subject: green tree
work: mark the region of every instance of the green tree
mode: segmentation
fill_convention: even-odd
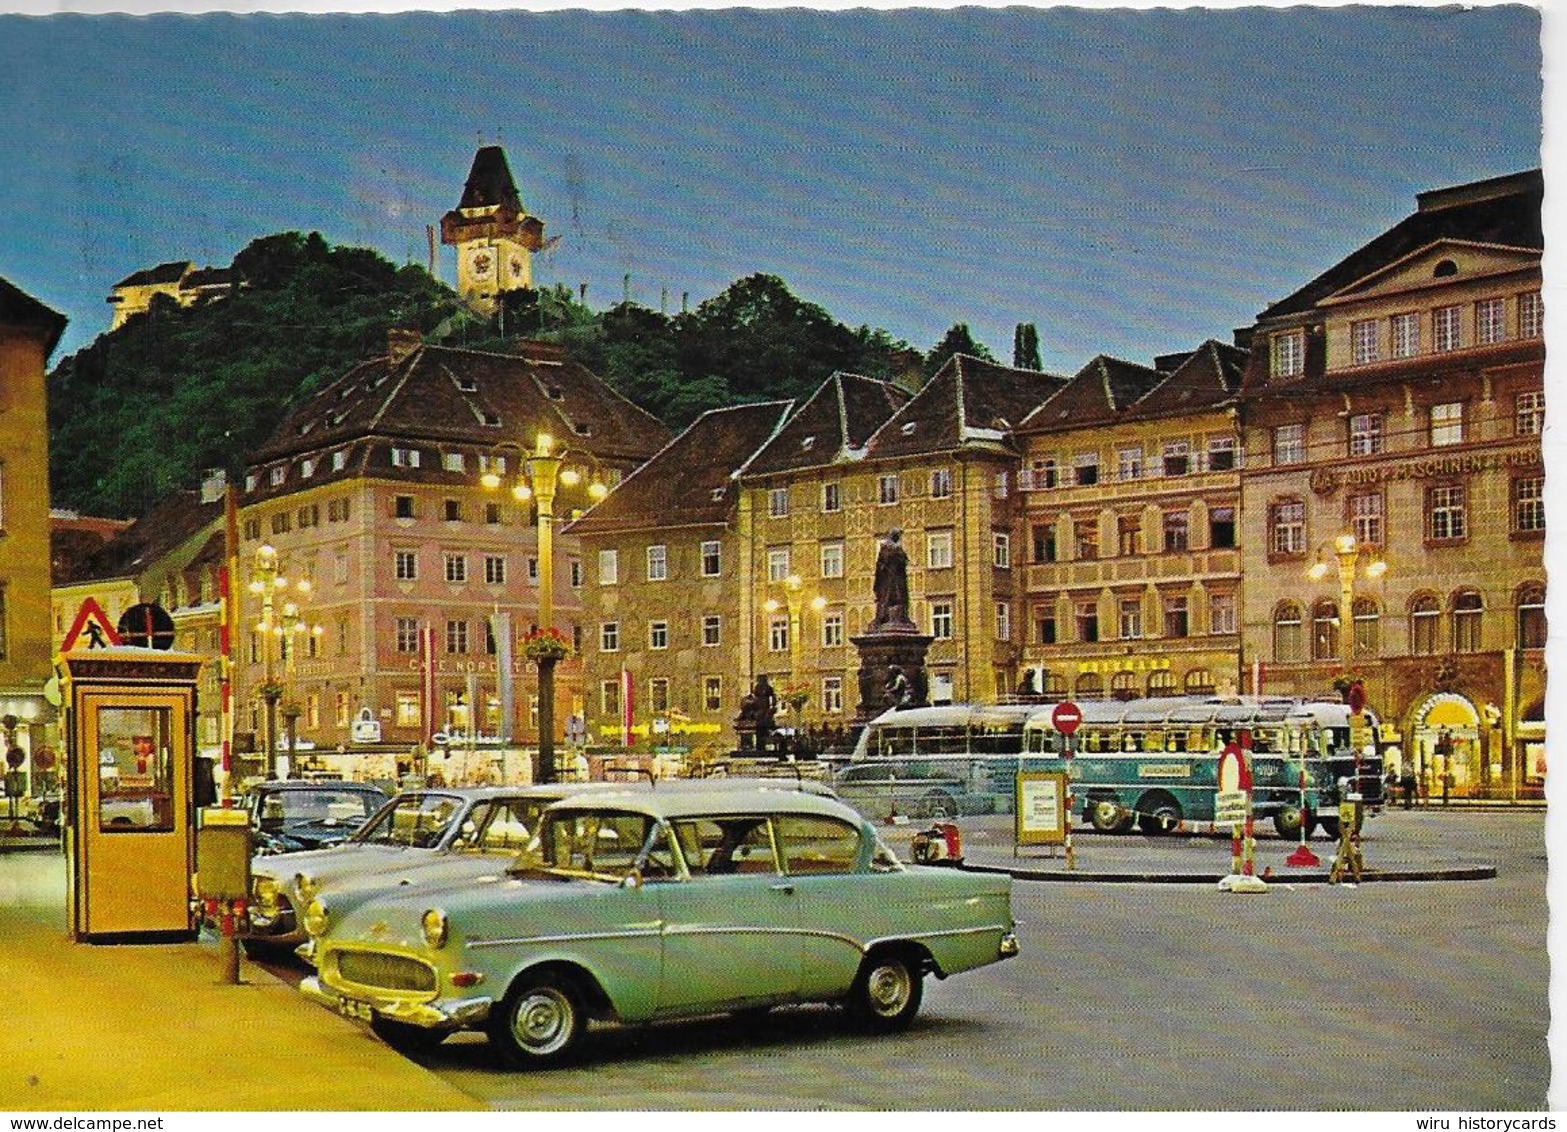
[[[967,324],[959,322],[953,325],[926,357],[925,372],[927,379],[936,374],[955,354],[962,354],[993,362],[995,358],[987,348],[975,341]]]
[[[1019,369],[1042,371],[1042,366],[1037,327],[1032,323],[1018,323],[1015,328],[1012,367]]]

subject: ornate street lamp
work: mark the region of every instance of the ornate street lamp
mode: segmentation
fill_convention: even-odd
[[[791,574],[783,579],[784,601],[782,605],[776,598],[768,598],[762,605],[767,614],[774,614],[781,608],[787,608],[790,662],[790,693],[796,695],[801,670],[802,630],[802,608],[805,603],[802,578],[796,574]],[[822,595],[814,595],[810,600],[810,607],[819,614],[828,602]],[[803,698],[798,707],[790,700],[795,716],[802,714]],[[799,719],[790,721],[798,729]],[[791,696],[785,695],[786,702]]]
[[[266,708],[264,774],[275,778],[278,746],[277,723],[278,705],[284,696],[285,684],[276,668],[275,659],[283,663],[283,675],[291,684],[294,672],[295,640],[307,635],[319,636],[323,629],[318,625],[310,625],[303,617],[300,603],[311,595],[312,587],[308,579],[302,578],[291,585],[281,571],[277,549],[269,544],[262,544],[254,555],[249,590],[260,598],[261,616],[255,626],[263,663],[263,681],[258,691]],[[295,726],[299,712],[291,706],[285,713],[288,723],[288,751],[291,763],[296,743]],[[286,592],[293,595],[280,603],[277,598]]]
[[[1354,590],[1361,557],[1369,558],[1364,571],[1365,577],[1370,580],[1381,579],[1388,567],[1386,562],[1373,556],[1371,550],[1361,545],[1354,534],[1344,533],[1334,539],[1333,546],[1340,586],[1339,620],[1346,670],[1354,659],[1356,650],[1354,623]],[[1326,579],[1333,567],[1319,552],[1318,559],[1307,572],[1308,578],[1316,583]]]

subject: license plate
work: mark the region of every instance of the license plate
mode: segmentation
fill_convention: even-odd
[[[372,1019],[372,1010],[368,1004],[340,996],[336,1002],[341,1015],[367,1022]]]

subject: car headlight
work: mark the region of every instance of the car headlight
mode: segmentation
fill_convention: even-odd
[[[428,909],[421,916],[421,928],[426,944],[433,949],[438,949],[444,946],[448,938],[448,920],[445,912],[438,909]]]
[[[314,899],[309,904],[304,913],[304,928],[313,936],[320,936],[324,934],[329,921],[329,914],[327,909],[320,899]]]
[[[263,915],[269,918],[275,918],[278,914],[280,909],[279,900],[279,888],[276,880],[271,877],[262,876],[256,878],[254,884],[254,896],[258,911]]]
[[[304,873],[298,873],[295,877],[295,885],[303,903],[308,904],[316,899],[320,891],[319,882],[314,878]]]

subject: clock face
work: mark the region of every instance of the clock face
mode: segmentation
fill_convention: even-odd
[[[492,264],[490,253],[481,251],[472,256],[471,264],[473,272],[476,276],[485,276],[489,274]]]

